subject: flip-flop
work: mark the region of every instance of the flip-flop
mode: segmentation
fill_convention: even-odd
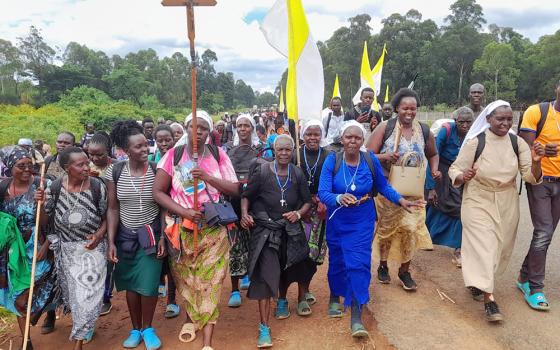
[[[194,341],[196,337],[196,328],[194,324],[192,323],[185,323],[182,327],[182,328],[179,334],[179,339],[181,342],[188,343]],[[185,338],[185,334],[189,336],[189,338]]]
[[[551,308],[543,292],[536,292],[538,293],[530,294],[525,294],[524,297],[528,305],[533,309],[541,311],[547,311]]]
[[[312,314],[312,310],[311,310],[310,306],[307,301],[303,300],[304,301],[299,302],[297,308],[297,314],[300,316],[307,316]]]
[[[313,293],[309,292],[305,293],[305,298],[307,302],[311,305],[315,304],[317,301],[317,300]]]
[[[178,305],[174,304],[168,304],[166,308],[166,310],[164,314],[164,317],[168,319],[174,318],[178,316],[180,312],[180,308]]]
[[[367,337],[370,335],[361,323],[353,323],[351,327],[352,333],[352,337],[359,338]]]
[[[344,315],[343,314],[340,308],[340,304],[337,302],[331,302],[333,303],[329,303],[328,310],[328,317],[331,318],[340,318]]]
[[[516,285],[518,289],[522,292],[524,296],[531,293],[530,292],[529,282],[526,282],[522,283],[518,281],[516,281]]]

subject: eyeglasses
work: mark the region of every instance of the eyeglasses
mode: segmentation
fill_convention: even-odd
[[[16,165],[14,166],[20,170],[27,170],[25,169],[33,170],[33,164],[18,164],[20,165]]]

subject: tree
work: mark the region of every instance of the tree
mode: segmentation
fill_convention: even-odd
[[[252,107],[255,102],[255,95],[253,90],[251,86],[247,85],[243,80],[240,79],[235,82],[234,97],[234,107],[242,106],[247,107]]]
[[[257,92],[255,95],[256,99],[256,104],[260,107],[269,107],[273,105],[278,103],[278,99],[279,97],[270,92],[267,91],[262,93]]]
[[[14,76],[22,67],[22,62],[20,61],[19,52],[17,48],[9,41],[0,39],[0,91],[1,95],[6,95],[6,89],[5,82],[14,80]],[[17,90],[16,93],[17,96]]]
[[[140,97],[146,93],[151,91],[152,85],[146,78],[145,74],[135,66],[127,62],[123,64],[120,68],[114,69],[109,75],[104,77],[103,81],[107,83],[109,88],[110,95],[115,99],[131,100],[140,106]]]
[[[234,107],[234,96],[235,82],[233,73],[230,72],[226,73],[221,72],[217,74],[216,80],[217,88],[217,92],[221,94],[224,98],[224,108],[228,109]]]
[[[474,62],[474,73],[484,79],[484,83],[489,91],[494,91],[494,99],[501,98],[511,100],[515,98],[515,92],[517,80],[519,73],[519,69],[515,68],[515,53],[511,45],[502,43],[490,42],[484,49],[482,56]]]
[[[451,14],[445,18],[445,21],[449,23],[451,27],[471,27],[477,30],[482,29],[482,25],[486,23],[486,20],[484,18],[482,7],[476,3],[476,0],[458,0],[450,6]]]

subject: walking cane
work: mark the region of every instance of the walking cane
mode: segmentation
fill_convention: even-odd
[[[216,0],[164,0],[161,2],[163,6],[186,6],[187,24],[188,37],[190,46],[191,66],[191,84],[192,106],[192,119],[191,123],[192,127],[193,157],[194,166],[198,167],[198,146],[196,141],[197,133],[197,97],[196,88],[197,76],[196,63],[195,40],[194,6],[212,6],[216,5]],[[198,254],[198,225],[193,225],[193,248],[195,258]],[[198,179],[195,178],[193,185],[194,190],[193,205],[194,209],[198,210]]]
[[[27,345],[29,336],[30,319],[31,315],[32,303],[35,280],[36,267],[37,251],[40,221],[40,217],[43,201],[38,201],[37,205],[36,220],[34,234],[34,244],[32,262],[31,274],[31,278],[28,297],[26,315],[26,320],[24,334],[23,349],[27,349]],[[40,189],[43,190],[44,186],[45,164],[43,163],[41,168],[40,177]]]

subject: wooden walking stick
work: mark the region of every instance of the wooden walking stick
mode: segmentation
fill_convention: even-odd
[[[38,237],[40,233],[40,217],[43,201],[38,201],[37,205],[36,220],[34,234],[34,242],[32,262],[31,272],[31,276],[29,292],[28,297],[26,315],[26,320],[24,334],[23,349],[27,349],[27,345],[29,336],[29,332],[31,312],[35,280],[36,267],[37,253]],[[45,164],[43,163],[41,167],[40,178],[40,189],[43,190],[44,188]]]
[[[196,87],[197,77],[196,62],[195,37],[194,6],[216,6],[216,0],[164,0],[161,2],[163,6],[185,6],[186,8],[188,37],[190,46],[191,68],[191,84],[192,106],[192,119],[191,123],[192,127],[193,157],[194,166],[198,167],[198,146],[196,141],[197,135],[197,96]],[[195,258],[198,254],[198,226],[194,224],[193,235],[193,247]],[[198,179],[195,178],[193,185],[194,191],[193,206],[196,211],[198,208]]]

